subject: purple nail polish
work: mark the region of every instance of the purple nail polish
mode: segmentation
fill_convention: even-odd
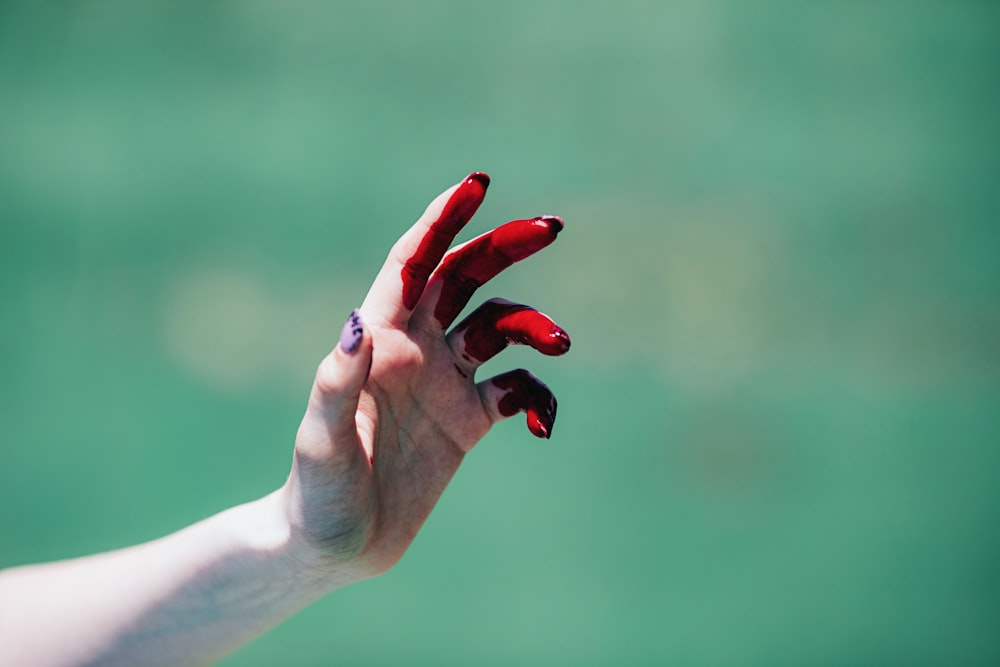
[[[364,329],[359,310],[355,308],[352,312],[345,323],[341,332],[339,344],[343,351],[349,354],[356,352],[362,339]]]

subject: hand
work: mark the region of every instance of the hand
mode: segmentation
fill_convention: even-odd
[[[297,438],[291,474],[283,488],[258,500],[233,507],[161,539],[97,556],[0,571],[0,628],[9,629],[0,643],[0,664],[205,664],[238,647],[337,587],[382,572],[400,559],[464,457],[496,421],[519,412],[526,412],[529,429],[538,437],[550,437],[557,405],[549,389],[523,369],[474,383],[475,368],[511,343],[525,343],[547,354],[563,354],[570,345],[565,332],[536,310],[501,300],[489,300],[448,333],[450,325],[478,287],[504,269],[553,242],[563,222],[550,216],[511,222],[445,254],[451,241],[479,207],[489,181],[485,174],[473,174],[435,200],[412,229],[394,247],[359,311],[352,314],[334,351],[321,362]]]
[[[395,244],[360,309],[350,316],[336,348],[319,365],[305,416],[298,432],[291,475],[281,492],[294,541],[307,556],[340,571],[351,569],[358,578],[388,570],[401,557],[465,456],[496,421],[524,411],[531,433],[542,438],[551,437],[557,401],[547,387],[525,370],[517,370],[475,383],[476,368],[511,343],[527,344],[545,354],[558,355],[569,350],[569,336],[548,317],[532,308],[498,299],[487,301],[453,329],[447,331],[478,287],[506,268],[552,243],[564,224],[554,215],[513,221],[447,252],[454,238],[480,206],[490,181],[488,175],[476,172],[435,199],[411,229]]]

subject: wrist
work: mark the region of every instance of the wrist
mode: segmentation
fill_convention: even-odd
[[[351,552],[340,553],[321,548],[301,530],[300,522],[295,521],[288,484],[269,494],[251,503],[253,517],[252,522],[244,530],[245,539],[250,547],[259,553],[267,554],[284,575],[305,586],[308,590],[319,592],[324,595],[338,588],[370,577],[357,556]]]

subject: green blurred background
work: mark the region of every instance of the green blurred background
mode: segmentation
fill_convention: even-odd
[[[154,538],[281,485],[314,366],[334,343],[344,317],[360,302],[388,247],[436,194],[474,169],[493,175],[490,195],[463,239],[511,218],[553,212],[568,220],[558,243],[481,290],[545,309],[571,332],[575,347],[563,360],[512,349],[490,364],[486,373],[526,365],[549,383],[561,400],[554,439],[534,441],[519,418],[500,425],[476,448],[404,560],[386,576],[335,593],[225,661],[223,665],[994,665],[1000,663],[1000,261],[1000,4],[993,2],[80,2],[0,3],[0,566],[81,555]]]

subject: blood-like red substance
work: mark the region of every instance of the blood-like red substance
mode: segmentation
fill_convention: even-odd
[[[434,312],[437,320],[444,326],[449,326],[468,302],[475,290],[487,281],[514,263],[529,256],[552,243],[565,224],[557,216],[542,216],[528,220],[516,220],[505,224],[471,241],[455,252],[446,257],[438,272],[443,282],[442,291]]]
[[[511,416],[521,411],[525,412],[529,430],[537,437],[547,439],[551,437],[557,406],[556,399],[548,387],[526,370],[518,369],[496,377],[491,382],[500,389],[510,390],[498,401],[498,410],[504,416]]]
[[[403,287],[403,303],[406,308],[414,309],[426,285],[428,278],[437,266],[457,234],[472,217],[482,202],[490,182],[489,176],[481,172],[474,172],[463,181],[451,196],[414,253],[405,263],[401,272]]]
[[[547,355],[554,356],[564,354],[570,348],[570,339],[567,333],[547,316],[531,307],[495,298],[484,303],[458,325],[455,331],[462,333],[464,341],[464,356],[484,363],[510,344],[526,344]]]

